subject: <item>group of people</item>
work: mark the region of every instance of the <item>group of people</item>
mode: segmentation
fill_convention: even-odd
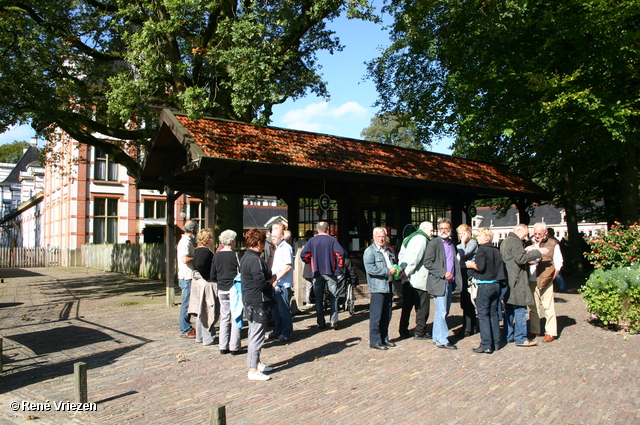
[[[493,243],[493,234],[489,228],[481,228],[473,240],[470,226],[462,225],[457,228],[460,243],[455,246],[450,219],[440,219],[435,234],[432,223],[424,221],[416,231],[404,239],[398,254],[389,245],[386,227],[373,228],[373,243],[363,252],[363,261],[370,298],[369,342],[372,349],[385,350],[396,346],[389,336],[395,282],[401,281],[403,298],[399,330],[401,339],[411,337],[409,326],[411,312],[415,309],[414,340],[431,340],[438,348],[454,350],[458,347],[450,341],[447,321],[454,292],[460,292],[464,321],[461,333],[466,337],[480,330],[481,342],[474,352],[491,354],[510,341],[521,347],[537,346],[536,337],[542,334],[539,309],[543,310],[546,321],[544,341],[549,342],[558,337],[554,305],[553,282],[563,265],[558,241],[551,237],[544,223],[535,223],[531,240],[527,225],[518,224],[498,248]],[[214,324],[219,319],[219,348],[221,354],[243,354],[240,333],[244,316],[248,323],[247,367],[249,380],[268,380],[271,367],[261,362],[260,355],[265,338],[281,342],[290,340],[293,330],[290,302],[293,279],[293,251],[281,222],[272,227],[269,241],[265,231],[253,227],[245,234],[246,252],[241,258],[235,250],[237,234],[230,229],[220,233],[218,249],[213,253],[213,233],[211,229],[197,230],[197,223],[188,221],[177,247],[178,265],[178,283],[183,292],[179,323],[182,336],[211,346],[216,338]],[[352,266],[347,268],[348,256],[336,238],[328,234],[328,222],[322,220],[316,224],[316,234],[308,238],[299,256],[305,264],[305,275],[315,295],[316,319],[319,330],[327,327],[324,297],[329,295],[329,328],[338,329],[340,285],[347,273],[355,274]],[[426,331],[432,297],[435,305],[432,333]],[[276,324],[267,338],[265,328],[272,319]],[[500,320],[504,322],[504,335],[500,331]],[[195,329],[191,324],[191,315],[195,315]],[[530,329],[527,333],[527,315]]]
[[[460,300],[464,318],[461,336],[469,336],[480,330],[481,342],[474,352],[490,354],[501,348],[503,344],[513,342],[520,347],[530,347],[538,345],[535,337],[542,335],[540,310],[544,311],[545,325],[543,342],[550,342],[557,338],[557,324],[554,305],[553,282],[560,272],[563,262],[558,241],[552,236],[544,223],[536,223],[533,228],[533,237],[529,238],[529,227],[523,224],[518,224],[498,248],[493,243],[493,232],[488,228],[480,228],[474,240],[469,225],[461,225],[456,229],[460,242],[456,247],[452,241],[452,227],[449,219],[441,219],[438,223],[437,236],[432,237],[433,227],[429,221],[421,223],[419,229],[403,241],[398,258],[399,272],[389,267],[381,271],[370,265],[367,276],[371,274],[375,290],[377,286],[373,276],[388,276],[390,283],[394,276],[403,280],[403,301],[399,332],[401,337],[409,337],[409,317],[412,310],[416,311],[414,338],[418,340],[432,339],[436,347],[453,350],[458,347],[449,341],[449,330],[446,320],[450,309],[452,292],[461,291]],[[427,334],[426,325],[429,314],[431,296],[435,306],[432,335]],[[387,349],[395,344],[376,337],[371,339],[371,348]],[[385,328],[379,332],[388,338],[388,316],[380,322]],[[376,228],[374,232],[374,242],[377,235],[385,233],[385,228]],[[390,254],[391,250],[380,245],[377,249]],[[500,330],[500,321],[504,323],[504,335]],[[527,332],[527,315],[529,319],[529,332]]]
[[[290,293],[293,280],[293,250],[285,240],[285,231],[282,225],[275,225],[271,232],[268,250],[265,231],[255,228],[251,229],[245,234],[246,252],[241,258],[235,250],[237,234],[233,230],[224,230],[219,237],[220,245],[213,254],[213,233],[211,229],[203,229],[198,232],[196,222],[188,221],[185,225],[182,237],[177,246],[178,268],[178,282],[182,292],[182,301],[179,322],[182,337],[192,338],[206,346],[215,344],[215,323],[219,317],[219,353],[235,355],[246,353],[242,348],[240,330],[243,324],[242,317],[246,317],[248,324],[248,338],[247,357],[248,379],[262,381],[270,379],[265,373],[273,368],[260,361],[260,354],[265,338],[267,324],[273,317],[276,326],[269,337],[278,341],[287,341],[293,331],[292,319],[289,305]],[[195,316],[195,329],[191,324],[191,316]],[[197,248],[193,242],[193,237],[197,233]]]

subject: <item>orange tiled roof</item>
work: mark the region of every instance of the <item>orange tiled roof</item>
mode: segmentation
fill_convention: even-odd
[[[465,159],[451,156],[346,138],[271,127],[260,127],[249,124],[206,118],[191,122],[184,114],[175,116],[206,156],[233,160],[261,162],[294,166],[372,174],[449,183],[545,195],[546,191],[504,166]]]

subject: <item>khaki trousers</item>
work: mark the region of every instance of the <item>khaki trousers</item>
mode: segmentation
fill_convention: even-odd
[[[529,332],[542,335],[541,329],[540,316],[539,312],[542,311],[546,320],[545,329],[544,333],[552,336],[557,337],[557,323],[554,302],[553,282],[545,288],[541,290],[537,288],[537,282],[529,281],[530,287],[535,300],[535,306],[529,306]]]

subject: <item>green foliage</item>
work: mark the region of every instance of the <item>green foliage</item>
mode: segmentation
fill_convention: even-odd
[[[592,320],[600,322],[605,325],[633,331],[640,331],[640,267],[623,267],[606,270],[600,269],[593,272],[587,281],[579,290],[587,305],[588,310],[592,315]]]
[[[316,54],[319,50],[338,51],[343,47],[334,33],[326,28],[327,22],[346,12],[348,17],[378,21],[368,0],[261,1],[163,0],[145,2],[80,0],[24,1],[5,0],[0,3],[0,130],[11,124],[31,122],[33,127],[42,133],[59,128],[80,142],[97,147],[128,168],[129,174],[136,175],[139,170],[139,158],[114,140],[128,140],[128,146],[145,147],[154,133],[159,107],[168,107],[196,118],[204,115],[263,124],[269,123],[273,105],[304,96],[308,91],[327,98],[328,91],[319,71]]]
[[[640,225],[636,224],[628,227],[623,226],[616,222],[607,232],[599,230],[596,235],[588,240],[591,250],[590,252],[585,252],[585,257],[593,264],[596,269],[611,269],[636,265],[640,263]]]
[[[13,141],[15,142],[0,145],[0,162],[16,164],[19,161],[23,154],[23,148],[29,146],[29,143],[25,141]]]
[[[383,113],[415,121],[419,135],[426,139],[447,134],[455,137],[454,154],[505,164],[549,190],[565,208],[596,199],[605,199],[605,204],[615,205],[619,219],[624,205],[637,206],[638,184],[624,179],[637,177],[637,160],[634,170],[623,167],[621,159],[633,157],[639,146],[640,87],[637,83],[640,43],[639,9],[637,0],[570,0],[559,2],[540,0],[486,1],[472,0],[439,0],[413,1],[393,1],[386,10],[394,17],[392,44],[380,57],[369,64],[369,71],[378,88]]]
[[[365,140],[384,144],[388,144],[403,147],[424,150],[424,145],[417,136],[416,131],[416,127],[414,123],[410,121],[408,123],[402,122],[392,116],[378,114],[373,117],[369,126],[361,131],[361,136]],[[430,145],[429,142],[424,144]]]

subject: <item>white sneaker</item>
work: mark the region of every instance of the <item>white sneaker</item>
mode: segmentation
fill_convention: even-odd
[[[260,371],[254,372],[253,373],[249,371],[248,374],[248,379],[250,380],[261,381],[265,381],[270,379],[270,376],[264,374]]]
[[[273,367],[267,365],[262,363],[259,363],[257,368],[259,372],[269,372],[273,370]]]

